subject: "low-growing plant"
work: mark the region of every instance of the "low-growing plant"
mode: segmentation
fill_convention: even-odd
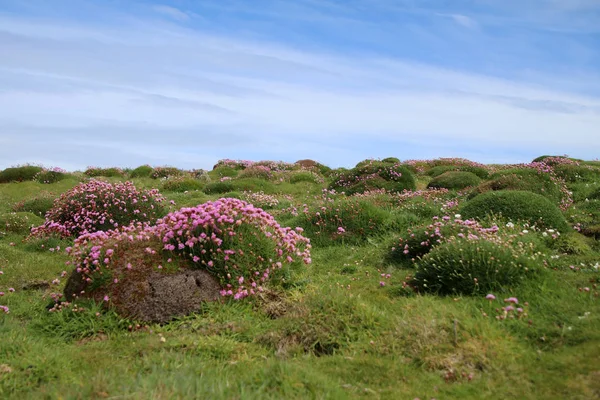
[[[179,176],[183,175],[183,171],[175,167],[164,166],[162,167],[155,167],[150,175],[151,178],[156,179],[166,178]]]
[[[28,234],[33,227],[40,225],[44,219],[29,212],[11,212],[13,213],[0,214],[0,231],[3,231],[20,234]]]
[[[589,243],[590,239],[577,232],[570,232],[570,233],[562,235],[555,239],[550,242],[552,248],[561,253],[573,255],[583,255],[590,254],[592,250]]]
[[[68,251],[73,257],[75,266],[92,279],[98,279],[100,271],[118,263],[119,243],[141,241],[149,254],[162,254],[162,258],[187,260],[191,267],[206,270],[219,279],[223,288],[221,295],[239,299],[262,291],[267,281],[280,283],[289,276],[289,266],[298,262],[311,263],[309,240],[299,234],[301,230],[281,227],[270,214],[239,199],[224,198],[213,202],[209,202],[190,208],[183,208],[160,219],[155,226],[133,225],[118,231],[87,233],[79,237]],[[110,284],[110,280],[102,279],[99,285]]]
[[[313,171],[309,170],[296,170],[298,171],[293,171],[288,175],[290,183],[307,182],[314,183],[324,183],[324,179],[317,173]]]
[[[29,181],[34,179],[35,175],[42,171],[42,167],[30,165],[24,165],[20,166],[7,168],[0,172],[0,183],[19,182]]]
[[[428,184],[428,188],[439,189],[443,188],[453,190],[463,189],[471,186],[475,186],[481,182],[481,179],[476,175],[474,173],[462,171],[448,171],[433,178]]]
[[[414,278],[408,283],[419,292],[429,292],[444,295],[479,295],[516,286],[524,279],[534,273],[536,269],[535,264],[529,259],[517,253],[509,246],[483,240],[472,240],[462,239],[438,245],[418,261]]]
[[[46,223],[32,230],[32,235],[58,234],[65,236],[78,236],[83,233],[114,229],[135,222],[152,222],[164,214],[165,210],[162,204],[164,199],[156,189],[145,191],[140,191],[130,182],[112,184],[97,180],[93,180],[80,184],[62,195],[55,201],[53,207],[46,214]]]
[[[152,167],[148,165],[143,165],[136,168],[131,171],[129,176],[132,178],[137,178],[150,177],[150,176],[154,171],[153,167]]]
[[[486,179],[489,177],[489,173],[488,169],[482,166],[462,165],[438,165],[428,170],[426,174],[434,178],[438,176],[449,171],[460,171],[473,173],[477,176],[482,179]]]
[[[246,192],[248,191],[242,193],[242,198],[246,201],[258,208],[267,209],[273,208],[279,205],[279,201],[276,196],[272,195],[268,195],[262,192]]]
[[[87,177],[123,177],[127,174],[122,170],[124,169],[114,167],[108,168],[92,167],[88,167],[84,173]]]
[[[212,182],[205,185],[203,189],[204,193],[209,194],[222,194],[236,190],[232,182],[233,181],[227,181]]]
[[[273,178],[274,174],[270,167],[265,165],[255,164],[243,170],[239,173],[238,178],[250,178],[263,179],[268,180]]]
[[[45,168],[41,171],[36,174],[33,179],[40,183],[45,184],[50,184],[55,183],[67,178],[67,171],[57,167],[49,169]]]
[[[203,190],[204,185],[201,181],[190,176],[177,176],[171,177],[167,179],[162,182],[162,191],[183,192],[197,190]]]
[[[328,189],[344,192],[348,195],[381,189],[392,192],[401,192],[405,190],[414,190],[416,186],[415,180],[413,174],[404,166],[400,164],[393,164],[367,160],[368,162],[362,162],[356,167],[350,170],[339,173],[335,175]]]
[[[552,201],[541,195],[526,191],[494,191],[482,194],[467,202],[460,210],[460,214],[465,218],[476,218],[481,219],[491,214],[500,215],[514,221],[521,221],[526,222],[539,228],[554,228],[564,232],[569,229],[565,219],[561,212]]]
[[[16,212],[30,212],[38,216],[43,217],[52,207],[57,196],[51,192],[43,191],[34,197],[24,200],[13,205],[12,209]]]

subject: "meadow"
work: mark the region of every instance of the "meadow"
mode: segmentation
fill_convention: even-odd
[[[131,169],[93,167],[77,172],[27,165],[0,170],[0,397],[7,399],[348,399],[600,399],[600,162],[544,155],[529,163],[514,165],[484,165],[464,159],[400,160],[393,158],[360,161],[354,168],[331,168],[309,159],[297,162],[222,160],[209,171],[146,166]],[[166,291],[147,300],[139,284],[203,270],[213,301],[188,300],[173,279]]]

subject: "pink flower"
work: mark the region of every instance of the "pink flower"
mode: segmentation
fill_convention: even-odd
[[[379,283],[380,287],[383,287],[387,284],[383,281],[380,281]]]
[[[510,297],[504,300],[504,301],[508,303],[517,304],[519,303],[517,298],[515,297]]]
[[[492,294],[488,294],[486,297],[486,299],[491,301],[496,299],[496,296]]]
[[[105,295],[103,300],[106,302],[108,302],[110,300],[108,295]]]

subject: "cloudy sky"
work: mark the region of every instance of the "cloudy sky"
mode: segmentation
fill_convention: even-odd
[[[313,158],[331,166],[351,166],[361,159],[394,156],[404,160],[456,156],[484,162],[524,162],[542,154],[564,154],[587,159],[600,158],[600,0],[267,0],[167,0],[160,2],[121,0],[0,0],[0,168],[27,162],[74,169],[96,166],[172,165],[187,168],[210,168],[218,158],[290,160]]]

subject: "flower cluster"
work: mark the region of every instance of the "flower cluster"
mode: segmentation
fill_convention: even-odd
[[[253,164],[242,171],[239,176],[241,178],[249,178],[270,179],[274,177],[273,172],[270,167],[265,165]]]
[[[183,171],[178,169],[178,168],[166,166],[162,166],[164,167],[155,167],[150,175],[151,178],[156,179],[167,178],[171,177],[180,176],[183,174]]]
[[[0,312],[3,312],[7,314],[9,313],[9,309],[7,306],[1,305],[0,306]],[[4,296],[4,292],[1,292],[0,290],[0,297],[2,297]],[[10,287],[9,292],[13,292],[15,290],[11,288]],[[0,276],[3,275],[3,272],[0,268]]]
[[[193,268],[205,269],[219,279],[223,287],[221,294],[238,299],[261,292],[266,282],[275,278],[283,279],[286,266],[300,260],[307,264],[311,262],[309,240],[299,233],[303,230],[281,227],[270,214],[244,201],[231,198],[226,198],[209,202],[190,208],[183,208],[164,217],[152,226],[139,223],[108,232],[99,231],[85,234],[77,238],[73,247],[68,249],[79,272],[83,272],[87,279],[92,280],[91,276],[101,268],[109,268],[116,262],[113,258],[125,243],[141,242],[147,245],[146,252],[151,255],[161,255],[169,262],[177,257],[190,263]],[[163,265],[155,265],[160,270]],[[128,264],[127,270],[133,268]]]
[[[47,212],[45,224],[32,230],[32,235],[58,234],[62,236],[77,236],[83,233],[114,229],[138,221],[153,221],[160,217],[163,211],[161,203],[165,200],[156,189],[145,191],[138,191],[131,182],[113,184],[97,180],[92,180],[85,183],[80,184],[56,199],[52,209]]]
[[[44,168],[33,177],[32,179],[44,184],[49,184],[57,182],[65,178],[67,171],[61,168],[57,167],[50,168]]]
[[[108,177],[122,177],[126,175],[124,171],[120,168],[116,167],[106,168],[97,167],[93,166],[89,166],[84,173],[87,177],[97,177],[101,176]]]
[[[522,319],[528,317],[528,314],[526,309],[529,305],[528,301],[520,304],[519,300],[515,297],[509,297],[504,299],[504,306],[495,308],[496,316],[494,317],[498,320],[515,319]],[[496,300],[496,296],[490,293],[484,298],[489,301],[490,305]],[[486,317],[489,315],[481,308],[482,315]]]
[[[254,162],[249,160],[240,160],[226,159],[222,159],[217,162],[217,164],[212,169],[216,169],[220,167],[229,167],[234,169],[241,170],[245,169],[254,164]]]
[[[273,195],[264,194],[264,192],[255,192],[245,191],[241,194],[245,200],[257,207],[265,209],[275,207],[279,204],[279,200]]]

